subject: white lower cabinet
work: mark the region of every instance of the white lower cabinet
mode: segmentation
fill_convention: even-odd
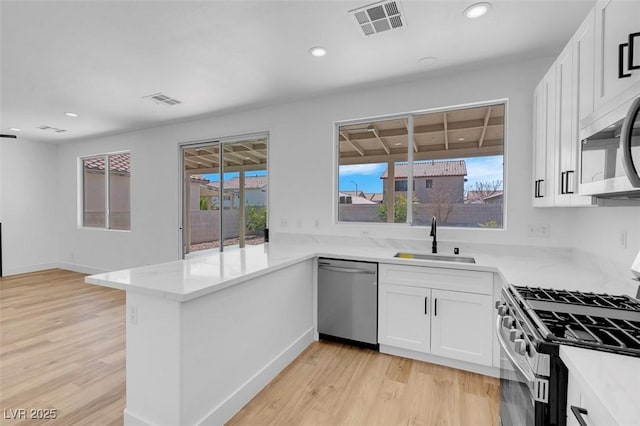
[[[600,401],[583,381],[570,371],[569,372],[567,388],[567,426],[581,426],[577,418],[572,409],[573,407],[580,412],[578,414],[588,426],[607,425],[615,426],[619,425]]]
[[[493,274],[489,272],[384,264],[379,264],[378,339],[380,344],[416,351],[426,354],[488,366],[493,366],[493,315],[492,293]]]
[[[492,365],[492,320],[493,316],[492,299],[491,295],[475,294],[433,289],[431,292],[434,308],[431,320],[431,354],[486,365]]]
[[[387,284],[379,284],[379,316],[378,320],[379,326],[378,332],[379,336],[379,343],[422,352],[430,352],[430,322],[429,307],[431,290],[426,288],[413,287],[401,285]]]

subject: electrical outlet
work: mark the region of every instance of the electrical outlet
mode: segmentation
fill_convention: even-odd
[[[320,223],[319,219],[315,219],[314,222],[314,224],[315,228],[319,228]]]
[[[550,226],[547,224],[542,224],[538,226],[538,231],[539,237],[544,238],[549,238],[550,236]]]
[[[550,225],[546,224],[527,224],[527,236],[530,238],[550,238]]]
[[[128,319],[129,323],[135,326],[138,322],[138,310],[137,306],[133,305],[128,305],[127,307]]]
[[[627,237],[628,237],[626,229],[619,232],[619,247],[626,249],[627,249]]]
[[[287,227],[288,224],[287,219],[282,219],[281,222],[281,226],[283,227]]]

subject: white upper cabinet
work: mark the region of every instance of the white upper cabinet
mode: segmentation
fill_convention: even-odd
[[[574,183],[578,147],[576,134],[577,130],[577,99],[575,89],[573,44],[571,41],[564,49],[556,61],[556,115],[557,121],[556,132],[556,146],[555,153],[557,154],[555,174],[554,205],[559,206],[571,206],[571,197],[574,192],[574,187],[569,185]]]
[[[640,1],[616,0],[600,0],[595,7],[595,112],[609,110],[634,96],[635,91],[625,90],[640,82],[640,35],[631,40],[629,35],[640,33]],[[629,51],[633,46],[633,64],[629,63]]]
[[[595,96],[596,85],[595,83],[596,11],[592,10],[536,88],[534,92],[534,160],[533,207],[553,207],[587,206],[593,204],[593,197],[577,195],[580,172],[580,147],[579,132],[581,121],[593,116],[596,107]]]
[[[553,173],[555,165],[555,151],[556,115],[555,82],[556,76],[554,63],[534,92],[534,111],[533,176],[532,188],[533,192],[532,204],[536,207],[548,207],[553,205],[554,181]]]
[[[573,47],[575,70],[577,104],[579,121],[583,120],[594,112],[595,80],[595,9],[592,9],[574,36],[572,41]]]

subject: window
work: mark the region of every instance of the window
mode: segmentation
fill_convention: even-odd
[[[82,163],[83,194],[82,201],[82,226],[89,227],[122,230],[130,230],[130,153],[107,154],[83,158]]]
[[[336,135],[339,146],[338,187],[335,191],[342,196],[354,188],[365,196],[354,195],[351,205],[343,204],[336,195],[338,222],[382,222],[403,223],[419,226],[430,226],[432,216],[436,216],[441,225],[453,227],[502,228],[504,221],[504,140],[505,102],[497,102],[473,106],[444,108],[430,111],[410,113],[372,120],[362,120],[338,123]],[[414,180],[411,188],[406,184],[409,179]]]

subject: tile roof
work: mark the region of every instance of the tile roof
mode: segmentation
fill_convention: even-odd
[[[119,154],[110,154],[109,157],[110,171],[113,171],[127,174],[130,173],[130,153],[123,153]],[[104,156],[95,157],[87,158],[83,159],[84,167],[85,169],[94,170],[105,170],[105,163]]]
[[[421,177],[457,176],[466,176],[467,174],[466,164],[464,160],[452,161],[440,161],[430,160],[428,161],[415,161],[413,164],[413,172],[414,178]],[[408,174],[408,170],[407,163],[395,164],[395,178],[406,178]],[[385,170],[380,179],[387,179],[387,170]]]

